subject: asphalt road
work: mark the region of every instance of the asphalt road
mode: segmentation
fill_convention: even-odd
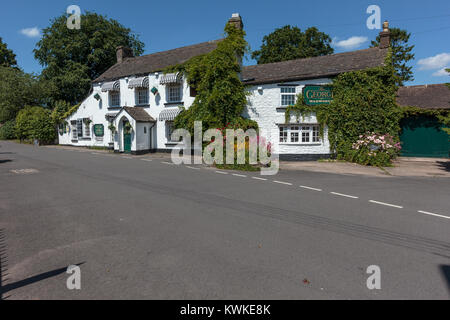
[[[446,178],[385,178],[286,171],[272,177],[261,177],[256,173],[226,172],[202,166],[176,166],[157,158],[114,155],[86,150],[70,150],[59,148],[44,148],[0,142],[0,282],[2,299],[450,299],[450,180]],[[67,266],[80,263],[82,290],[67,290]],[[381,290],[368,290],[366,283],[368,266],[377,265],[381,270]]]

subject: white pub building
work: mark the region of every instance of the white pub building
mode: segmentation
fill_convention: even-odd
[[[91,93],[81,104],[77,111],[66,119],[66,125],[59,130],[59,141],[60,145],[107,147],[116,151],[134,154],[142,154],[150,152],[169,152],[176,146],[177,142],[171,141],[171,134],[173,130],[173,121],[183,107],[187,109],[191,106],[195,98],[195,91],[190,88],[182,74],[162,74],[165,68],[188,61],[190,58],[210,52],[216,48],[219,40],[215,40],[162,52],[137,57],[133,56],[131,49],[123,47],[117,48],[117,63],[98,78],[93,81]],[[379,47],[317,57],[243,67],[241,77],[251,94],[248,99],[248,104],[243,116],[256,121],[263,132],[267,132],[275,153],[279,154],[281,160],[311,160],[330,157],[331,151],[326,129],[322,138],[319,133],[319,126],[314,115],[304,118],[300,123],[294,115],[288,124],[285,120],[285,110],[290,105],[295,104],[298,94],[302,94],[304,87],[312,85],[319,86],[331,83],[333,78],[341,73],[369,68],[383,65],[389,48],[389,29],[385,23]],[[234,13],[230,21],[241,29],[243,25],[240,15]]]

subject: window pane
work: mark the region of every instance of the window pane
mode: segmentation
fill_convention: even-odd
[[[167,87],[167,98],[168,102],[180,102],[181,100],[181,86],[179,85],[171,85]]]
[[[288,135],[287,128],[285,127],[280,127],[280,142],[283,143],[287,142]]]
[[[148,101],[149,93],[148,89],[136,89],[137,103],[139,105],[143,105],[148,104]]]
[[[120,92],[110,92],[110,106],[115,107],[121,106],[120,105]]]
[[[320,131],[318,126],[314,126],[313,129],[313,142],[320,142]]]

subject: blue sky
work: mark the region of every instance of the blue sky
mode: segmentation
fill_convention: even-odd
[[[137,33],[145,44],[145,54],[219,38],[223,35],[223,28],[232,13],[238,12],[243,17],[247,34],[247,40],[253,50],[258,49],[264,36],[277,28],[288,24],[298,26],[303,30],[314,25],[334,38],[336,52],[367,48],[371,40],[375,38],[380,30],[369,30],[366,26],[366,21],[369,16],[366,12],[368,6],[373,4],[380,6],[382,20],[389,20],[392,26],[403,28],[412,33],[411,42],[415,47],[416,58],[413,62],[415,81],[406,85],[450,82],[448,75],[441,75],[443,67],[450,67],[450,0],[430,0],[426,1],[408,0],[372,1],[358,0],[328,0],[314,1],[286,0],[282,1],[266,0],[226,0],[154,1],[144,0],[124,1],[108,0],[84,1],[45,0],[37,1],[16,0],[3,2],[0,14],[0,36],[16,54],[20,67],[27,72],[39,73],[41,68],[35,60],[32,52],[39,37],[40,30],[48,26],[51,19],[63,13],[69,5],[76,4],[84,11],[95,11],[117,20]],[[255,63],[249,58],[244,62],[247,66]]]

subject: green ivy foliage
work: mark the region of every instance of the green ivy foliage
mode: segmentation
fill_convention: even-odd
[[[247,104],[247,92],[239,77],[241,70],[241,64],[238,58],[248,51],[248,45],[244,38],[246,33],[229,22],[225,28],[225,38],[219,42],[216,49],[207,54],[195,57],[183,64],[166,69],[165,72],[183,72],[190,86],[196,89],[197,95],[191,107],[182,111],[174,121],[175,128],[183,128],[193,132],[194,121],[202,121],[204,130],[223,127],[229,125],[243,129],[254,128],[258,127],[256,122],[242,117],[242,113]]]
[[[390,134],[397,142],[400,129],[399,122],[402,116],[402,112],[396,103],[396,93],[398,89],[396,85],[396,78],[391,60],[390,53],[386,59],[385,65],[364,70],[344,73],[334,78],[332,84],[334,100],[330,105],[310,106],[305,105],[302,97],[300,96],[296,105],[286,109],[286,121],[289,121],[292,114],[303,117],[311,113],[315,114],[321,127],[322,135],[324,127],[328,126],[328,137],[332,148],[338,159],[348,159],[352,151],[352,145],[358,140],[359,136],[371,132],[383,134]],[[391,159],[383,164],[388,165]]]
[[[401,107],[402,113],[402,118],[406,118],[422,116],[429,116],[437,118],[444,126],[442,129],[450,135],[450,109],[426,109],[410,106],[405,107]]]

